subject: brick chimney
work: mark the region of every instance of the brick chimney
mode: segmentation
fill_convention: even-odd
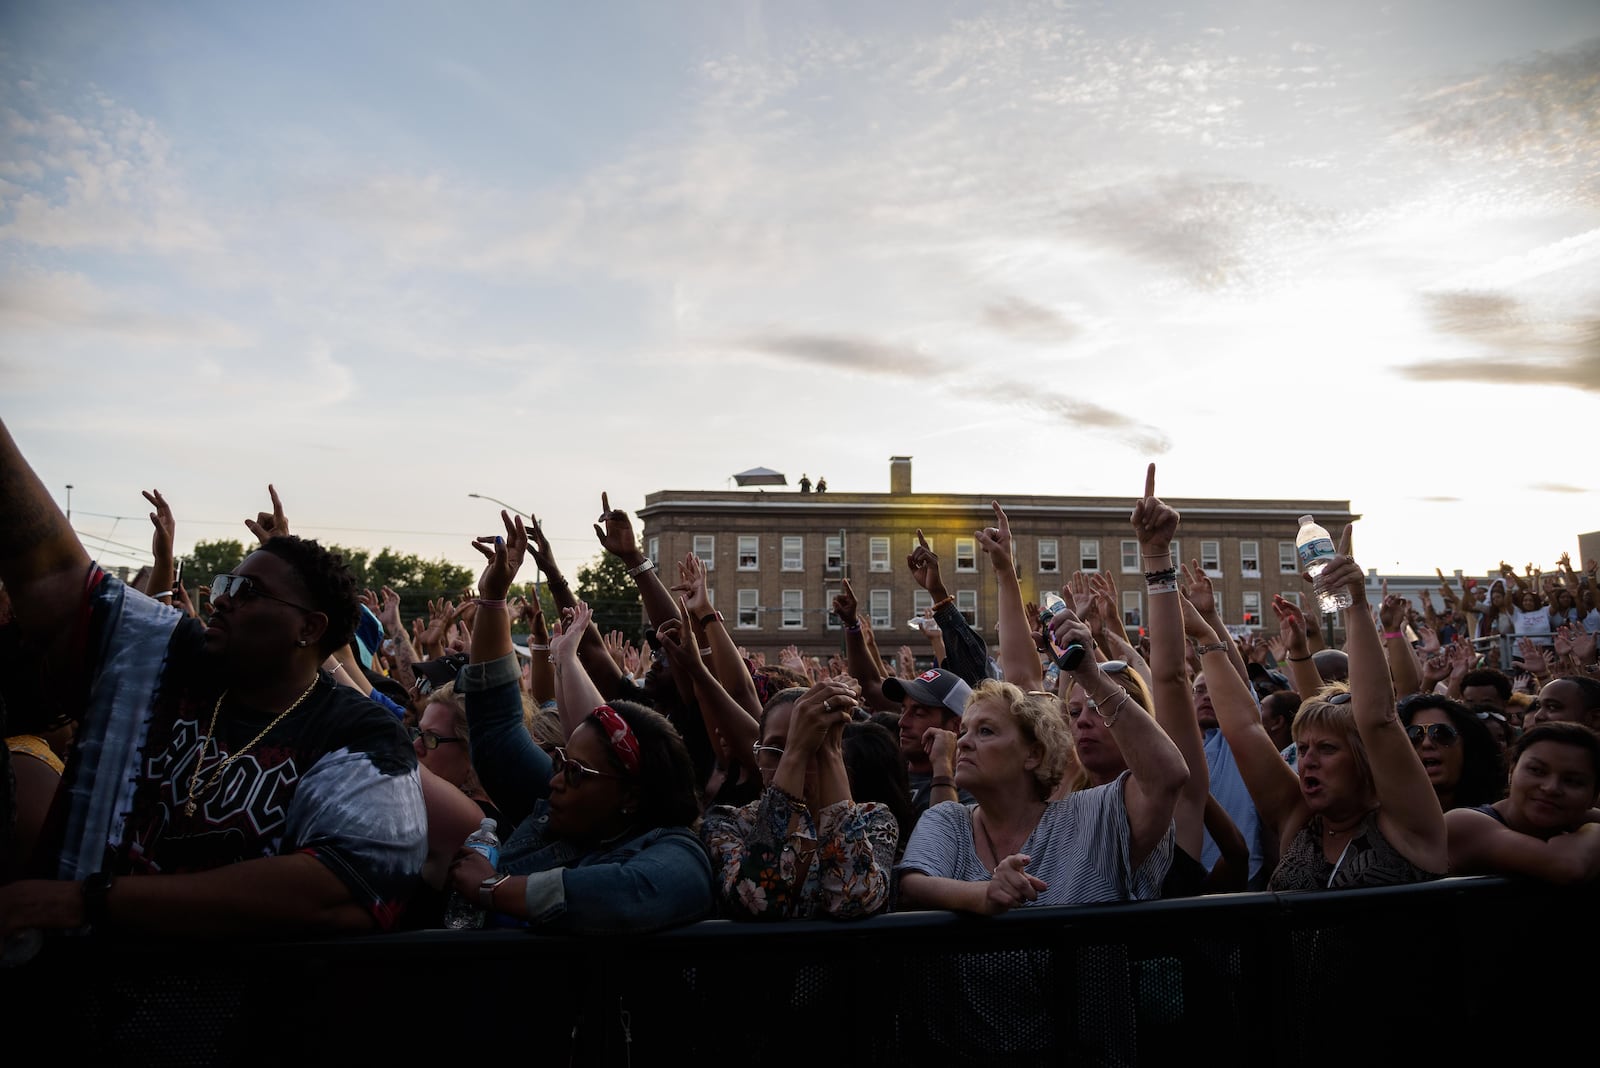
[[[895,456],[890,458],[891,467],[890,476],[890,495],[907,496],[912,494],[911,467],[912,457],[906,456]]]

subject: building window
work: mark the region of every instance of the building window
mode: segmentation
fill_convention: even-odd
[[[1215,540],[1203,540],[1201,544],[1200,559],[1201,568],[1208,576],[1215,577],[1220,576],[1220,542]]]
[[[1244,577],[1250,577],[1254,578],[1260,576],[1259,552],[1259,543],[1255,541],[1240,541],[1240,555],[1241,571]]]
[[[1129,590],[1121,593],[1123,622],[1125,626],[1138,628],[1143,626],[1142,619],[1142,596],[1139,591]]]
[[[973,572],[977,571],[976,554],[976,543],[975,538],[955,538],[956,572]]]
[[[783,536],[782,541],[782,555],[781,570],[786,571],[798,571],[803,570],[803,538],[799,536]]]
[[[1279,561],[1280,573],[1294,574],[1298,572],[1298,563],[1295,543],[1291,541],[1279,541]]]
[[[759,590],[746,588],[738,590],[737,629],[759,629]]]
[[[869,592],[869,617],[871,627],[875,630],[888,628],[891,624],[892,598],[892,591],[888,589],[874,589]]]
[[[869,570],[875,572],[887,572],[891,570],[889,556],[890,539],[886,537],[871,537],[869,541]]]
[[[977,609],[977,590],[958,590],[955,594],[955,606],[970,627],[976,630],[978,626]]]
[[[1242,595],[1243,623],[1252,627],[1261,625],[1261,593],[1257,591],[1244,591]]]
[[[653,536],[647,539],[647,555],[651,560],[659,563],[659,537]]]
[[[1171,565],[1176,568],[1181,572],[1181,567],[1185,562],[1182,555],[1179,539],[1174,538],[1170,543],[1169,549],[1171,554]]]
[[[715,564],[715,535],[693,535],[693,552],[702,562],[707,571],[714,570]]]
[[[932,608],[933,600],[931,594],[926,590],[919,588],[913,591],[913,618],[921,619],[926,611]]]
[[[738,536],[738,550],[737,571],[754,571],[758,569],[759,553],[759,538],[755,536]]]
[[[1087,572],[1098,571],[1100,566],[1099,559],[1099,544],[1098,539],[1080,539],[1080,560],[1079,569]]]
[[[782,602],[781,629],[796,629],[804,627],[803,591],[791,589],[782,590]]]
[[[826,621],[826,628],[833,630],[841,629],[841,622],[833,609],[834,600],[840,595],[841,589],[826,589],[825,594],[827,608]]]
[[[1039,572],[1055,573],[1059,572],[1058,539],[1040,539],[1038,543],[1038,568]]]
[[[1297,607],[1301,607],[1301,593],[1298,591],[1284,591],[1279,595],[1285,600]]]
[[[1137,540],[1131,539],[1122,539],[1120,544],[1121,556],[1121,572],[1126,573],[1140,573],[1140,559],[1139,546]]]
[[[825,568],[830,571],[839,571],[842,566],[843,553],[841,536],[832,536],[825,539]]]

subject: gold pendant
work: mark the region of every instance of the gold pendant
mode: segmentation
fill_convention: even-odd
[[[186,817],[193,817],[196,810],[196,804],[192,798],[186,803],[185,810]]]

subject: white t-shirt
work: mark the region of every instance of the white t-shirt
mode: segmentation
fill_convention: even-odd
[[[1515,634],[1520,637],[1532,637],[1536,644],[1548,646],[1553,644],[1549,613],[1546,608],[1541,607],[1531,611],[1517,610],[1513,612]]]
[[[1025,871],[1048,884],[1031,905],[1069,905],[1157,899],[1174,854],[1174,832],[1172,826],[1136,871],[1129,862],[1130,836],[1123,788],[1130,773],[1125,771],[1115,782],[1071,794],[1047,805],[1043,816],[1019,852],[1032,858]],[[896,874],[912,871],[930,876],[986,883],[993,874],[979,858],[975,841],[972,810],[957,802],[944,802],[927,809],[916,825]]]

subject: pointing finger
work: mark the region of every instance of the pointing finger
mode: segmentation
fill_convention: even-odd
[[[1345,524],[1342,535],[1339,550],[1339,554],[1347,557],[1351,555],[1351,538],[1353,527],[1353,522]]]
[[[928,549],[928,544],[921,528],[916,528],[916,535],[920,548],[924,549]]]
[[[1144,493],[1144,497],[1147,499],[1155,496],[1155,476],[1156,466],[1153,462],[1148,465],[1147,470]]]

